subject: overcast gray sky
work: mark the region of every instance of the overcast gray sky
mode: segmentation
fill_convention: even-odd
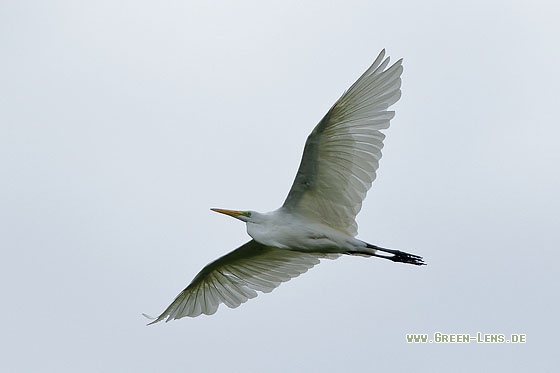
[[[558,365],[558,298],[560,154],[558,108],[560,11],[555,1],[289,1],[274,2],[7,1],[0,4],[0,208],[1,371],[112,371],[167,372],[405,371],[543,370]],[[268,211],[280,207],[293,180],[306,136],[345,89],[368,67],[383,47],[394,61],[404,57],[403,93],[387,136],[378,176],[359,216],[359,238],[375,244],[423,255],[429,266],[417,267],[349,256],[322,264],[300,277],[233,310],[222,306],[216,314],[146,327],[142,312],[158,315],[205,264],[248,240],[243,223],[209,211],[211,207]],[[526,344],[406,344],[406,333],[526,334]]]

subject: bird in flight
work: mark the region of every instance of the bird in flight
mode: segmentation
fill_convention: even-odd
[[[283,205],[277,210],[266,213],[220,209],[211,210],[233,217],[246,223],[247,232],[253,239],[240,247],[205,266],[192,281],[157,318],[147,317],[153,320],[149,325],[162,321],[214,314],[222,302],[232,309],[257,296],[257,292],[270,292],[282,283],[300,275],[319,263],[321,259],[335,259],[343,254],[376,257],[407,264],[424,265],[423,259],[419,256],[396,250],[379,247],[357,239],[357,225],[355,220],[366,194],[375,178],[385,137],[381,130],[387,129],[395,113],[387,108],[398,101],[401,95],[402,59],[388,67],[389,59],[383,50],[369,68],[335,103],[307,138],[302,159],[293,184]]]

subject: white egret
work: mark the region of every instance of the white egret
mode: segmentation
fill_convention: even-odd
[[[357,239],[357,226],[355,218],[376,175],[385,136],[379,131],[388,128],[395,113],[386,109],[400,99],[402,58],[387,69],[389,58],[384,59],[384,49],[363,75],[340,97],[310,134],[306,142],[302,159],[294,182],[283,205],[275,211],[264,213],[218,209],[212,210],[238,219],[246,223],[247,232],[253,239],[203,268],[192,281],[151,324],[161,321],[214,314],[222,302],[232,309],[257,296],[257,291],[270,292],[281,284],[305,272],[323,259],[334,259],[343,254],[378,257],[398,262],[420,265],[424,264],[421,257],[404,252],[379,247]]]

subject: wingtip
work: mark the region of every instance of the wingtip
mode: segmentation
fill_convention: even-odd
[[[160,321],[162,321],[157,318],[158,317],[154,317],[144,313],[141,314],[146,318],[153,321],[149,322],[151,323],[146,324],[146,326],[152,325]]]

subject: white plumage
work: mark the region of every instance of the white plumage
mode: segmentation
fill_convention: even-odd
[[[212,209],[246,222],[248,234],[254,239],[204,267],[187,287],[176,298],[167,309],[150,324],[162,321],[215,313],[222,302],[232,309],[257,296],[257,292],[270,292],[282,283],[300,275],[320,262],[321,258],[332,259],[344,254],[381,257],[392,261],[420,265],[424,264],[421,257],[395,250],[382,248],[356,239],[357,229],[355,218],[370,187],[375,178],[385,137],[380,131],[387,128],[395,113],[386,109],[400,98],[402,59],[388,68],[389,58],[384,59],[384,49],[371,66],[338,100],[314,129],[307,139],[302,160],[292,187],[282,207],[269,213]]]
[[[383,50],[368,70],[342,95],[308,137],[300,167],[293,185],[284,204],[283,208],[323,222],[352,236],[357,235],[357,225],[354,218],[360,210],[362,202],[375,179],[383,145],[384,135],[379,131],[388,128],[394,112],[385,110],[401,97],[402,60],[398,61],[385,71],[389,58],[383,60]]]

